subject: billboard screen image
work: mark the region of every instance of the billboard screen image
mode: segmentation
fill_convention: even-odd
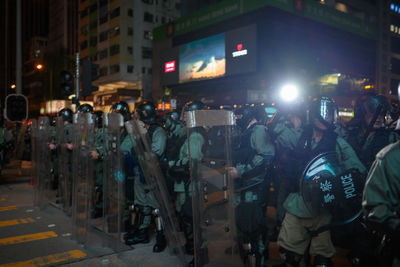
[[[179,50],[180,65],[179,66],[179,82],[181,83],[214,78],[224,76],[226,71],[225,46],[225,33],[216,35],[195,41],[181,46]]]

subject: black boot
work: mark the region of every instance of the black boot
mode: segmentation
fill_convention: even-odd
[[[132,245],[140,243],[149,243],[148,227],[143,229],[138,229],[133,233],[128,235],[128,232],[125,236],[125,244],[128,245]]]
[[[157,253],[161,252],[166,248],[167,242],[164,234],[163,231],[158,231],[157,234],[156,239],[156,243],[153,247],[153,252]]]
[[[187,239],[185,246],[185,250],[186,254],[193,255],[194,255],[194,247],[193,240],[191,239]]]
[[[92,213],[92,217],[93,219],[98,218],[103,216],[103,212],[102,208],[100,208],[96,207],[93,211]]]

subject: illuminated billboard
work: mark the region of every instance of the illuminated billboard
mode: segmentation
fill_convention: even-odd
[[[220,34],[216,35],[182,45],[179,50],[179,83],[183,83],[188,82],[208,79],[220,77],[224,76],[226,72],[225,45],[225,32]]]

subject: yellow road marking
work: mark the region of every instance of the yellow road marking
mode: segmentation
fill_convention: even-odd
[[[26,261],[12,263],[4,264],[0,265],[0,267],[36,267],[50,265],[74,259],[78,259],[86,257],[85,253],[79,250],[71,250],[71,251],[60,253],[48,255],[43,257],[39,257]]]
[[[23,235],[5,238],[1,238],[0,241],[0,246],[3,245],[8,245],[21,243],[28,242],[45,239],[59,236],[55,233],[56,232],[50,231],[46,232],[38,233],[33,234]]]
[[[5,207],[0,207],[0,212],[5,211],[11,210],[15,210],[16,208],[16,206],[9,206]]]
[[[35,220],[31,218],[23,218],[21,219],[17,219],[4,221],[0,221],[0,227],[3,227],[15,225],[29,223],[35,222]]]

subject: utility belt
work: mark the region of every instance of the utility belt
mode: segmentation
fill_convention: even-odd
[[[241,195],[240,196],[241,201],[245,201],[246,195],[247,191],[252,193],[253,202],[263,204],[261,205],[268,203],[269,195],[269,180],[266,176],[262,179],[248,179],[240,178],[235,180],[235,193],[239,195]]]
[[[186,184],[189,179],[190,181],[190,174],[189,170],[187,166],[182,166],[178,167],[174,166],[174,167],[169,168],[168,172],[170,176],[174,178],[177,183],[179,183],[183,182]]]

